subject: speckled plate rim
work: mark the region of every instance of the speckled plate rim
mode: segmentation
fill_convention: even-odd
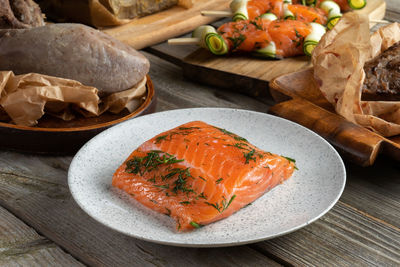
[[[346,170],[343,161],[337,151],[324,139],[312,131],[298,124],[285,119],[264,113],[240,109],[220,108],[192,108],[188,109],[182,109],[166,111],[147,115],[129,120],[110,128],[99,134],[90,140],[80,149],[71,162],[68,172],[68,184],[71,194],[78,205],[91,217],[98,222],[116,231],[129,236],[142,240],[159,244],[183,247],[221,247],[238,246],[262,241],[282,236],[300,229],[310,224],[325,215],[337,202],[342,194],[345,187],[346,179]],[[331,202],[326,206],[324,210],[317,215],[298,225],[289,229],[275,233],[271,235],[248,239],[238,240],[227,240],[223,242],[211,242],[195,243],[179,242],[168,240],[161,240],[157,238],[147,238],[137,234],[133,234],[120,229],[109,223],[109,219],[100,218],[95,215],[90,208],[88,208],[77,191],[74,185],[74,178],[72,174],[78,163],[78,155],[87,152],[90,148],[102,139],[105,135],[112,134],[113,131],[117,131],[128,123],[133,123],[138,120],[152,120],[161,114],[173,117],[176,112],[196,111],[200,112],[203,111],[222,112],[226,111],[237,112],[245,112],[245,113],[261,115],[273,120],[278,120],[292,126],[296,127],[302,131],[306,132],[324,144],[328,150],[333,153],[340,167],[338,170],[339,177],[343,180],[340,181],[340,186]],[[234,129],[229,129],[233,131]],[[178,235],[177,233],[172,233]],[[110,181],[111,184],[111,176]]]

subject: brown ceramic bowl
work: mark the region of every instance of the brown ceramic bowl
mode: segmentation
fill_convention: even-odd
[[[114,114],[107,112],[98,117],[90,118],[79,117],[71,121],[65,121],[46,115],[41,118],[38,125],[34,127],[22,126],[0,122],[0,149],[7,150],[12,150],[21,152],[51,154],[73,154],[85,143],[94,136],[104,130],[116,124],[138,116],[151,113],[155,111],[156,102],[155,91],[151,79],[147,75],[147,93],[146,98],[142,105],[133,112],[123,111],[118,114]]]

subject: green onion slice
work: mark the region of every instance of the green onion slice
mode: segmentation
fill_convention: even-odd
[[[353,9],[361,9],[365,7],[367,3],[367,0],[348,0],[348,2],[349,6]]]
[[[283,3],[286,4],[292,4],[292,0],[284,0]]]
[[[273,21],[278,19],[276,15],[272,13],[265,13],[261,15],[260,18]]]
[[[207,49],[208,48],[205,41],[206,37],[207,34],[210,33],[217,33],[217,32],[214,27],[213,27],[209,25],[202,25],[204,26],[200,26],[193,31],[192,36],[194,38],[198,38],[200,39],[199,46]]]
[[[266,47],[253,51],[252,54],[257,57],[266,58],[276,58],[276,46],[274,42],[272,40]]]
[[[234,14],[232,20],[233,18],[233,21],[245,20],[249,19],[248,18],[247,4],[248,0],[233,0],[230,5],[230,8],[233,14]]]
[[[209,51],[216,55],[223,55],[228,53],[229,49],[227,44],[222,36],[217,33],[208,33],[205,38],[206,47],[210,50]]]
[[[329,30],[331,29],[335,26],[342,16],[339,5],[335,2],[330,0],[326,0],[328,1],[323,1],[320,6],[321,9],[325,10],[328,14],[328,18],[327,27]]]
[[[312,52],[326,31],[324,26],[318,23],[311,22],[310,24],[312,28],[311,33],[305,38],[303,46],[303,50],[306,55],[311,56]]]

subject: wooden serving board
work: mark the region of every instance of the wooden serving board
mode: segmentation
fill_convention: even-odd
[[[310,66],[310,61],[308,56],[288,58],[281,60],[265,60],[241,56],[235,56],[219,57],[212,54],[204,49],[199,49],[183,59],[182,66],[185,77],[200,82],[247,94],[253,96],[265,95],[268,94],[268,82],[273,78],[288,73],[304,69]],[[386,5],[385,0],[368,0],[367,4],[365,8],[356,12],[368,15],[370,19],[380,20],[384,18]],[[371,23],[371,27],[375,24]]]
[[[348,121],[341,116],[336,114],[333,107],[322,95],[314,81],[312,67],[308,69],[293,73],[283,75],[272,80],[270,84],[271,94],[275,101],[279,103],[269,109],[269,113],[285,118],[300,124],[312,130],[320,135],[334,145],[344,158],[363,166],[368,166],[372,165],[379,154],[386,154],[396,160],[400,161],[400,136],[396,136],[391,138],[386,138],[365,128]]]
[[[219,18],[201,16],[200,11],[205,10],[227,10],[231,1],[232,0],[193,0],[193,7],[186,9],[179,6],[175,6],[169,9],[157,13],[133,20],[126,24],[102,30],[104,32],[137,49],[141,49],[148,46],[153,45],[166,40],[170,38],[184,34],[193,30],[198,26],[210,23]]]

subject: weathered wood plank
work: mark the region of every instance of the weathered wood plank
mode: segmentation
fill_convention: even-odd
[[[51,157],[24,155],[10,152],[0,152],[0,203],[27,222],[42,234],[54,241],[83,262],[92,265],[142,265],[175,266],[179,265],[212,266],[254,266],[277,265],[271,258],[283,263],[305,265],[330,265],[336,263],[351,265],[355,263],[364,264],[397,264],[400,252],[396,250],[399,244],[399,231],[395,222],[397,214],[391,216],[387,213],[396,206],[400,195],[396,173],[397,168],[384,161],[378,168],[388,169],[388,176],[377,186],[381,189],[374,195],[375,182],[381,175],[380,171],[373,172],[351,167],[347,186],[341,203],[320,220],[301,230],[286,236],[253,245],[233,248],[207,249],[193,249],[179,248],[157,245],[133,239],[105,228],[83,213],[71,198],[66,183],[66,172],[72,157]],[[206,106],[213,106],[243,108],[264,111],[268,106],[260,101],[242,95],[190,83],[182,79],[179,68],[147,54],[152,64],[151,76],[159,96],[159,111],[174,108]],[[375,197],[379,199],[379,195],[385,195],[384,209],[380,210]],[[358,194],[358,203],[353,203]],[[369,181],[365,186],[363,179]],[[366,193],[357,194],[361,191]]]
[[[319,220],[306,227],[294,233],[268,241],[258,243],[250,246],[261,251],[266,251],[286,260],[290,264],[297,266],[394,266],[400,266],[400,232],[398,228],[382,223],[376,221],[371,218],[365,216],[347,204],[339,202],[331,211]]]
[[[346,164],[346,168],[349,175],[348,181],[346,187],[341,199],[348,204],[355,208],[360,212],[364,212],[368,216],[382,219],[387,223],[392,225],[400,230],[400,167],[398,163],[383,156],[376,161],[373,166],[365,168],[349,163]]]
[[[54,243],[38,234],[35,230],[28,226],[6,210],[0,206],[0,266],[51,266],[64,266],[68,267],[79,266],[84,266],[70,255],[66,253]]]
[[[137,240],[112,231],[93,220],[80,209],[73,200],[67,188],[67,170],[72,157],[49,157],[26,155],[8,152],[0,152],[0,204],[6,207],[44,235],[58,244],[82,262],[90,265],[121,266],[133,265],[140,266],[156,265],[161,266],[253,266],[278,265],[273,260],[246,246],[234,248],[208,249],[192,249],[163,246]],[[265,111],[266,105],[255,99],[229,92],[220,92],[216,89],[198,85],[194,85],[182,79],[181,73],[178,67],[151,55],[146,54],[150,60],[152,65],[150,75],[154,83],[158,96],[158,111],[169,109],[186,107],[219,106],[237,108],[247,108],[260,111]]]
[[[139,266],[155,265],[159,266],[178,265],[201,265],[206,266],[216,264],[223,266],[233,265],[240,266],[248,266],[268,264],[277,265],[274,261],[247,247],[237,248],[205,249],[192,249],[163,246],[137,240],[112,231],[90,218],[76,205],[68,191],[66,182],[67,178],[66,172],[56,177],[50,174],[39,176],[41,172],[36,166],[46,169],[51,169],[57,158],[53,158],[30,156],[24,156],[19,154],[2,152],[0,156],[0,204],[6,207],[47,237],[61,246],[79,260],[90,265],[117,266],[127,266],[133,264]],[[29,172],[19,166],[28,166],[28,163],[32,168]],[[62,164],[66,158],[59,158]],[[214,261],[218,256],[218,262]],[[63,181],[59,181],[60,176]]]

